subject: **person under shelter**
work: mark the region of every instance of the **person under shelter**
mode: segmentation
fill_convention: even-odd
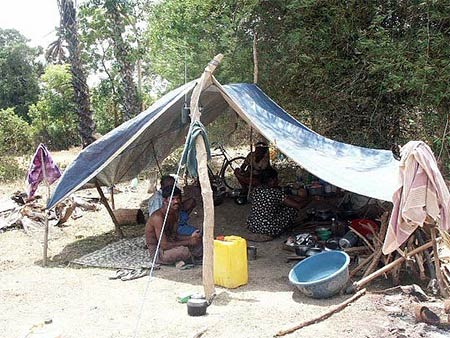
[[[179,212],[178,221],[178,233],[182,235],[189,235],[196,231],[197,229],[189,224],[189,215],[196,206],[196,202],[194,198],[189,198],[184,200],[182,204]],[[161,184],[161,188],[154,193],[148,202],[148,209],[149,217],[156,211],[161,208],[163,204],[163,200],[162,191],[166,186],[175,186],[175,178],[170,175],[165,175],[161,177],[160,186]]]
[[[245,193],[248,191],[249,186],[255,187],[261,184],[260,181],[260,175],[262,171],[268,168],[271,168],[270,161],[269,149],[268,145],[264,142],[258,142],[255,146],[255,150],[249,153],[240,168],[236,168],[234,172],[235,175],[242,187],[242,192]]]
[[[278,186],[278,174],[276,170],[271,167],[261,172],[260,179],[261,185],[255,188],[252,193],[252,204],[250,213],[247,220],[247,226],[250,232],[275,237],[292,227],[297,217],[297,210],[303,208],[309,203],[309,199],[291,196],[287,196]]]
[[[201,258],[203,253],[201,232],[197,230],[190,235],[181,235],[177,233],[179,212],[182,204],[181,195],[181,189],[171,186],[167,186],[162,189],[163,204],[161,208],[152,213],[146,224],[145,231],[145,235],[147,247],[152,258],[157,254],[156,263],[163,264],[173,264],[180,261],[189,262],[194,261]],[[161,240],[159,249],[157,253],[157,244],[159,239]]]

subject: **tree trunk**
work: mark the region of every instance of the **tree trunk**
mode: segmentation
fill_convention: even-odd
[[[117,3],[113,2],[107,8],[107,13],[111,20],[113,35],[114,54],[119,66],[119,70],[121,75],[121,86],[120,90],[124,114],[124,120],[128,120],[140,113],[141,109],[140,101],[136,86],[133,79],[134,68],[134,64],[130,58],[130,52],[128,44],[124,40],[122,35],[125,29]]]
[[[58,0],[58,4],[61,18],[61,28],[62,34],[67,43],[67,47],[69,52],[69,60],[71,65],[72,83],[74,90],[74,97],[77,108],[77,113],[79,117],[79,124],[78,128],[81,138],[83,148],[95,141],[94,135],[95,129],[95,124],[92,118],[92,112],[90,106],[90,102],[89,89],[86,81],[86,77],[83,70],[80,54],[80,47],[77,30],[76,11],[72,0]]]

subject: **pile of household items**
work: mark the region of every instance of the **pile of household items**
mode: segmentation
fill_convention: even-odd
[[[432,227],[419,227],[399,249],[388,255],[382,255],[382,248],[388,226],[389,216],[389,211],[384,211],[378,218],[372,219],[364,218],[350,210],[343,210],[333,211],[329,209],[318,209],[316,210],[307,210],[311,217],[305,223],[300,232],[290,236],[284,243],[284,248],[292,253],[286,259],[291,260],[302,260],[326,251],[338,250],[347,253],[351,257],[350,270],[350,278],[358,281],[353,283],[352,287],[355,291],[381,275],[390,276],[394,285],[398,285],[403,271],[414,276],[431,290],[435,294],[439,293],[444,294],[450,290],[450,239],[446,233],[440,233],[436,236],[437,229]],[[440,266],[436,267],[435,252],[439,252],[437,261]],[[433,243],[437,245],[433,250]],[[356,216],[347,217],[352,214]]]
[[[22,228],[29,234],[43,229],[45,221],[45,203],[39,194],[28,200],[26,193],[18,191],[9,198],[3,199],[0,204],[0,233],[8,229],[17,228]],[[59,226],[66,222],[69,218],[76,219],[82,217],[84,211],[94,211],[99,210],[99,199],[87,197],[73,196],[59,203],[56,207],[49,211],[48,216],[49,225],[54,226]]]

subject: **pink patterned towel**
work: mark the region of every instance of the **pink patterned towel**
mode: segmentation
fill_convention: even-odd
[[[438,222],[441,229],[448,230],[450,226],[449,211],[450,213],[450,193],[438,168],[435,157],[428,145],[421,141],[409,141],[401,150],[401,158],[399,166],[398,184],[393,196],[393,208],[386,236],[383,247],[383,253],[388,254],[396,250],[399,246],[405,242],[418,226],[422,226],[426,222]]]
[[[32,160],[30,167],[28,171],[26,182],[27,186],[26,191],[29,199],[35,194],[39,184],[43,181],[47,181],[49,185],[55,182],[61,175],[60,169],[58,167],[54,162],[50,154],[44,144],[40,144],[37,148]]]

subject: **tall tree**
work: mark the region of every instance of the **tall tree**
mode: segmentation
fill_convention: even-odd
[[[67,47],[69,54],[68,59],[71,65],[72,83],[74,91],[74,95],[77,108],[77,113],[79,117],[79,131],[83,147],[87,146],[94,141],[95,124],[92,118],[92,112],[90,106],[89,88],[86,81],[86,77],[83,68],[81,57],[81,52],[77,28],[76,10],[72,0],[57,0],[61,19],[60,24],[60,32],[67,43]]]
[[[124,117],[126,121],[140,112],[141,104],[136,85],[133,78],[135,68],[134,64],[133,55],[130,50],[130,46],[126,41],[123,36],[125,32],[126,21],[130,19],[128,17],[130,9],[130,4],[123,0],[105,0],[104,6],[106,10],[106,14],[110,21],[112,32],[112,37],[114,49],[114,54],[118,64],[122,84],[121,89],[123,100]]]
[[[449,90],[447,84],[450,78],[450,69],[447,65],[450,51],[450,8],[442,3],[434,1],[409,2],[405,1],[353,2],[336,2],[301,0],[262,0],[255,10],[249,29],[257,29],[259,39],[261,71],[261,84],[267,92],[291,112],[312,124],[313,128],[322,134],[351,143],[369,146],[388,147],[394,142],[403,143],[412,138],[422,138],[432,144],[444,135]]]
[[[81,8],[82,37],[86,45],[91,64],[94,71],[101,71],[107,75],[113,95],[123,114],[123,120],[127,120],[138,114],[141,110],[141,99],[134,79],[135,71],[135,65],[140,55],[138,48],[139,44],[139,31],[135,26],[141,15],[139,11],[145,0],[133,0],[129,1],[119,0],[88,0]]]
[[[39,93],[38,79],[43,67],[36,60],[41,52],[38,48],[32,48],[27,45],[27,39],[16,30],[10,29],[0,29],[0,109],[13,108],[17,115],[30,122],[28,114],[28,106],[37,101]]]
[[[171,83],[171,86],[176,86],[184,82],[186,65],[188,80],[198,77],[202,73],[204,66],[218,53],[224,54],[224,59],[219,72],[215,75],[224,82],[237,81],[251,81],[253,77],[252,52],[252,32],[243,28],[258,0],[245,0],[241,1],[233,0],[220,1],[208,0],[168,0],[160,2],[154,2],[148,15],[146,36],[148,41],[147,52],[147,58],[151,61],[149,65],[150,71],[160,75]]]

